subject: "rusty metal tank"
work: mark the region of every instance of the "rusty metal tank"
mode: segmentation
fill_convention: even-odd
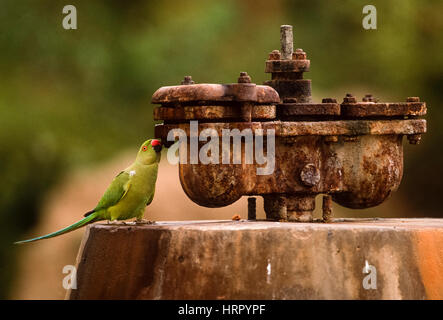
[[[311,221],[317,194],[324,194],[323,208],[324,220],[328,221],[331,210],[331,199],[344,207],[360,209],[379,205],[397,189],[401,181],[403,172],[403,136],[407,137],[410,143],[418,145],[422,133],[426,133],[426,120],[419,118],[426,114],[426,104],[415,97],[410,97],[404,102],[379,102],[371,95],[367,95],[360,100],[348,93],[340,104],[333,98],[324,98],[321,103],[313,103],[311,96],[311,80],[303,79],[303,73],[309,71],[310,61],[302,49],[293,50],[292,26],[281,26],[281,51],[275,50],[270,53],[264,70],[273,77],[262,85],[255,85],[245,71],[241,73],[236,84],[196,84],[188,75],[179,86],[162,87],[153,94],[152,103],[162,105],[154,109],[154,120],[164,120],[155,127],[155,137],[162,139],[168,147],[173,142],[167,141],[168,133],[180,129],[187,134],[186,150],[190,150],[186,156],[186,163],[179,163],[179,174],[182,187],[190,199],[199,205],[213,208],[229,205],[244,196],[263,196],[267,220]],[[223,163],[223,133],[227,130],[233,133],[237,128],[240,134],[251,131],[254,139],[261,138],[265,155],[274,157],[274,170],[268,174],[257,174],[259,168],[263,168],[267,165],[254,159],[248,163],[246,134],[241,141],[241,163],[234,163],[234,151],[229,152],[229,163]],[[191,162],[191,151],[201,153],[208,137],[209,131],[219,138],[218,163]],[[275,139],[272,148],[265,136],[273,132]],[[198,139],[203,134],[206,138],[193,145],[192,138]]]

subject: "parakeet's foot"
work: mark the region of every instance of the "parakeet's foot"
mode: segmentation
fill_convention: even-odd
[[[156,221],[152,221],[145,219],[141,219],[137,218],[135,221],[136,224],[154,224],[155,222]]]
[[[138,224],[134,221],[126,221],[121,223],[125,224],[123,225],[134,225]]]
[[[126,225],[127,223],[123,221],[113,220],[107,220],[107,224],[116,225]]]

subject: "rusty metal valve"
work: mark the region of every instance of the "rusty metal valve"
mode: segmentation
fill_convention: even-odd
[[[255,85],[245,71],[241,73],[236,84],[195,84],[190,77],[185,77],[181,85],[160,88],[153,94],[152,103],[162,105],[154,109],[154,119],[165,121],[155,127],[155,136],[166,142],[169,130],[180,129],[190,135],[190,120],[198,120],[198,134],[207,129],[215,130],[221,139],[223,129],[250,129],[256,136],[271,129],[275,134],[275,168],[270,175],[257,175],[255,170],[263,165],[258,163],[222,164],[184,163],[179,164],[180,181],[186,194],[197,204],[208,207],[219,207],[229,205],[243,196],[263,196],[267,220],[312,221],[316,195],[324,194],[323,208],[325,221],[330,221],[332,200],[345,207],[359,209],[379,205],[399,186],[403,172],[403,154],[402,139],[405,134],[411,143],[417,144],[426,130],[426,120],[418,118],[426,114],[426,104],[415,97],[408,98],[406,102],[390,103],[379,102],[371,95],[367,95],[360,101],[350,93],[346,95],[340,105],[334,98],[324,98],[321,103],[311,103],[311,80],[303,79],[303,73],[309,71],[310,61],[302,49],[293,50],[292,26],[281,26],[281,51],[275,50],[270,53],[264,71],[272,74],[272,78],[263,85]],[[245,148],[241,148],[241,158],[245,158]],[[190,142],[188,138],[187,143],[190,151]]]

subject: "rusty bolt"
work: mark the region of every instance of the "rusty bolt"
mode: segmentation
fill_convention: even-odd
[[[280,30],[281,53],[281,59],[284,60],[292,60],[293,50],[293,29],[291,25],[281,25]]]
[[[338,142],[338,136],[333,135],[331,136],[324,136],[324,141],[327,143],[334,143]]]
[[[303,51],[303,49],[299,48],[293,53],[292,59],[295,60],[306,60],[306,52]]]
[[[356,99],[352,94],[348,93],[344,98],[343,103],[356,103],[357,101]]]
[[[329,195],[325,195],[324,197],[323,195],[322,210],[322,221],[326,223],[331,222],[332,220],[332,197]]]
[[[365,102],[375,102],[375,100],[373,96],[371,95],[373,94],[366,94],[365,97],[363,97],[362,101]]]
[[[279,60],[281,59],[281,55],[279,50],[273,50],[269,55],[268,60]]]
[[[337,100],[333,98],[323,98],[322,101],[322,103],[337,103]]]
[[[190,76],[186,76],[185,75],[184,80],[181,81],[181,84],[184,85],[190,85],[195,83],[192,79],[192,77]]]
[[[248,200],[248,220],[256,220],[256,198],[254,197],[249,197]]]
[[[300,176],[301,180],[305,186],[310,187],[317,185],[320,180],[320,171],[314,164],[310,163],[304,166],[300,173]]]
[[[420,101],[419,97],[408,97],[406,101],[409,102],[418,102]]]
[[[416,145],[420,143],[421,139],[421,134],[412,134],[407,136],[409,143],[412,144]]]
[[[240,76],[238,79],[238,83],[251,83],[251,77],[246,73],[248,72],[242,72],[241,71]]]

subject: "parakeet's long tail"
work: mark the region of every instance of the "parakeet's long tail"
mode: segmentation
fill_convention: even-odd
[[[75,230],[88,224],[97,221],[102,220],[104,219],[99,218],[99,216],[97,212],[93,212],[93,213],[84,218],[77,222],[67,227],[52,233],[42,236],[26,240],[25,240],[14,242],[14,244],[19,244],[31,242],[39,240],[46,239],[58,236],[71,231]]]

